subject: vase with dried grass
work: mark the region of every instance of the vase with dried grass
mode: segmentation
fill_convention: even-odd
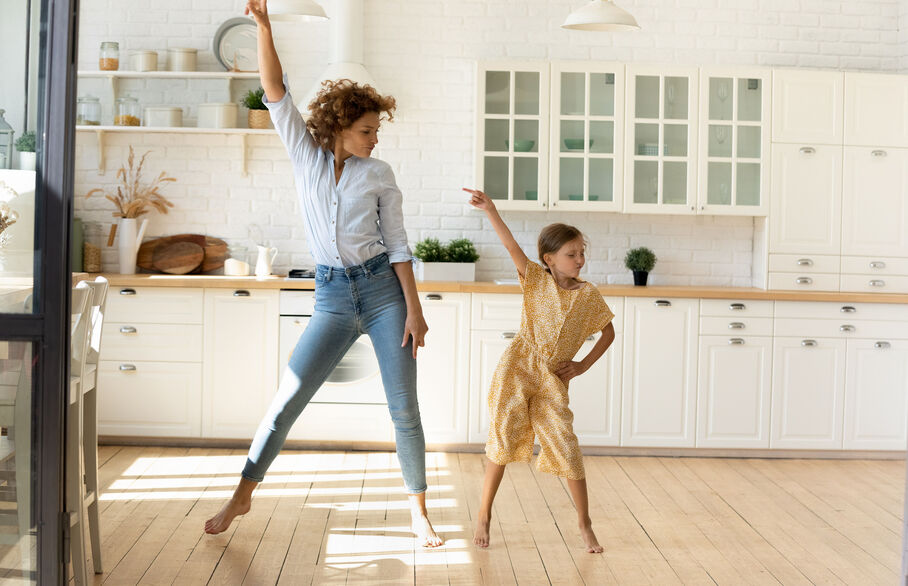
[[[118,249],[120,274],[134,274],[136,270],[136,260],[138,249],[141,244],[147,224],[147,218],[143,218],[140,226],[136,219],[154,210],[164,214],[168,213],[168,209],[174,205],[159,192],[163,183],[177,181],[163,171],[148,184],[141,184],[141,175],[146,158],[152,151],[146,151],[135,166],[135,154],[131,145],[126,166],[121,166],[117,173],[118,184],[114,195],[98,187],[86,193],[86,198],[96,193],[103,193],[106,199],[114,203],[118,209],[111,214],[120,220],[112,226],[107,246],[112,246],[115,237],[119,232]]]

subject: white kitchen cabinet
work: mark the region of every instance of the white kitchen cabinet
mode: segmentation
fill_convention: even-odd
[[[233,438],[252,438],[277,389],[279,302],[279,292],[275,290],[257,289],[242,290],[210,288],[205,290],[204,366],[202,404],[202,434],[206,437]]]
[[[574,61],[552,63],[551,122],[551,142],[552,164],[550,170],[549,204],[551,208],[582,211],[621,211],[623,202],[624,126],[624,64]]]
[[[574,415],[573,428],[581,446],[616,446],[620,444],[623,331],[622,324],[623,304],[621,299],[610,298],[605,300],[617,317],[613,322],[615,329],[615,339],[603,356],[584,374],[571,380],[569,385],[570,407]],[[602,334],[597,333],[581,347],[575,359],[580,360],[588,354]]]
[[[773,69],[772,84],[772,142],[837,145],[843,144],[844,73],[835,71],[806,70],[807,69]]]
[[[842,220],[842,255],[908,257],[908,149],[873,147],[846,146],[844,152]]]
[[[476,140],[475,185],[489,195],[500,209],[546,209],[548,205],[549,91],[549,63],[496,62],[481,62],[477,69]]]
[[[699,150],[698,213],[720,215],[766,215],[768,211],[770,144],[770,95],[771,77],[769,69],[727,68],[710,67],[700,69],[699,111]]]
[[[645,65],[628,65],[626,69],[627,82],[626,115],[625,212],[636,213],[690,214],[696,213],[697,175],[696,159],[698,123],[698,69],[693,67],[669,67]]]
[[[771,405],[772,417],[770,447],[776,449],[841,449],[843,445],[843,419],[845,380],[845,362],[846,340],[833,338],[803,338],[777,335],[774,339],[773,362],[773,380]]]
[[[502,355],[519,329],[515,326],[512,330],[502,331],[478,331],[474,330],[471,334],[471,387],[469,439],[470,443],[485,444],[487,440],[490,423],[488,404],[488,395],[495,370]]]
[[[908,421],[908,340],[848,339],[846,346],[847,359],[845,389],[844,449],[861,450],[872,449],[887,450],[905,450]]]
[[[873,147],[908,147],[908,76],[901,75],[870,73],[846,72],[844,76],[844,144],[849,145],[857,145]]]
[[[621,446],[691,447],[695,446],[695,437],[698,317],[699,300],[683,299],[626,298],[625,309]]]

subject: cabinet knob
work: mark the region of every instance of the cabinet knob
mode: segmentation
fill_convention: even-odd
[[[133,334],[137,333],[137,331],[135,327],[131,326],[121,326],[119,330],[121,332],[119,333],[128,334]]]
[[[802,259],[798,259],[796,264],[799,266],[813,266],[814,263],[813,263],[812,259],[806,258],[800,258]]]
[[[885,286],[885,281],[878,279],[872,279],[874,280],[870,280],[868,284],[873,287],[881,287]]]
[[[842,306],[840,310],[843,313],[854,313],[856,312],[856,308],[852,306]]]
[[[812,284],[812,278],[808,277],[798,277],[795,282],[798,284]]]
[[[741,303],[732,303],[729,305],[729,309],[733,311],[737,311],[746,309],[746,308],[745,304]]]
[[[745,344],[745,340],[742,338],[730,338],[728,342],[729,345],[741,345]]]
[[[137,369],[135,365],[131,364],[123,364],[119,365],[119,371],[129,372],[136,371]]]
[[[745,324],[741,322],[730,322],[728,326],[729,329],[745,329]]]
[[[879,341],[874,344],[874,348],[881,349],[889,349],[891,346],[890,342],[886,341]]]
[[[238,297],[248,297],[250,296],[250,292],[246,290],[238,290],[234,291],[233,296]]]
[[[427,294],[425,297],[426,300],[435,301],[442,300],[442,295],[438,294]]]
[[[502,332],[501,334],[501,338],[504,339],[512,339],[516,336],[516,332]]]
[[[801,346],[806,347],[813,347],[818,345],[816,341],[817,340],[810,339],[806,339],[801,341]]]
[[[656,300],[653,304],[659,307],[669,307],[672,305],[670,301],[666,300]]]
[[[844,325],[840,326],[839,331],[842,332],[854,332],[855,330],[855,326],[845,324],[847,325]]]
[[[800,147],[799,152],[806,155],[810,155],[815,154],[816,151],[814,147],[805,146],[805,147]]]
[[[135,290],[130,288],[124,288],[119,291],[120,295],[135,295],[137,294]]]
[[[869,267],[873,269],[882,269],[886,267],[886,263],[881,261],[873,261],[869,263]]]
[[[877,149],[870,152],[873,157],[886,157],[887,155],[887,151],[881,149]]]

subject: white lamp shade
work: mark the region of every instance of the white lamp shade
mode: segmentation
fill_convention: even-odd
[[[323,8],[313,0],[270,0],[267,5],[268,14],[270,20],[278,22],[303,22],[325,20],[328,18]]]
[[[614,4],[613,0],[593,0],[576,10],[569,15],[561,26],[567,29],[597,31],[626,31],[639,30],[640,28],[636,20],[631,14]]]

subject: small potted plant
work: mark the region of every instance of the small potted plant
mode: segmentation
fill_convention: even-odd
[[[23,133],[20,137],[15,140],[14,144],[16,149],[19,153],[19,162],[21,170],[35,170],[36,166],[36,137],[34,131],[28,131]]]
[[[248,127],[251,129],[266,129],[271,128],[271,122],[270,115],[263,101],[264,91],[261,87],[255,90],[249,90],[243,98],[242,103],[248,110]]]
[[[648,274],[653,268],[657,259],[654,253],[649,249],[645,247],[638,247],[628,251],[624,260],[626,268],[633,272],[635,286],[645,286],[647,281]]]
[[[416,278],[421,281],[475,281],[475,263],[479,257],[472,242],[468,239],[464,238],[452,240],[446,245],[441,244],[438,239],[429,237],[417,243],[414,249],[414,255],[417,260],[415,268]]]

